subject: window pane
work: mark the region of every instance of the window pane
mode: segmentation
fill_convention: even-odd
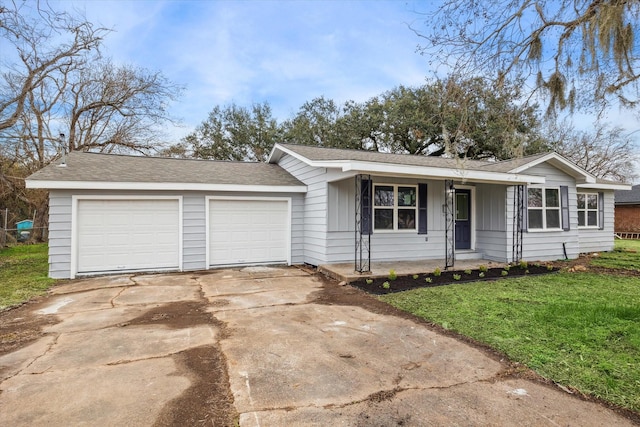
[[[416,213],[415,209],[398,209],[398,229],[416,229]]]
[[[585,212],[583,211],[578,211],[578,225],[581,226],[585,226]]]
[[[393,229],[393,209],[374,209],[374,229],[380,230],[385,229]]]
[[[469,208],[468,193],[456,193],[456,220],[468,221]]]
[[[559,202],[558,191],[557,189],[545,189],[545,193],[546,205],[548,207],[558,207],[560,206]]]
[[[416,207],[416,187],[398,187],[398,206],[409,206]]]
[[[528,207],[542,207],[542,189],[536,188],[529,188],[528,191]]]
[[[528,210],[529,229],[541,229],[543,224],[542,223],[542,211],[540,210]]]
[[[558,210],[547,210],[546,213],[546,228],[560,228],[560,211]]]
[[[578,209],[584,209],[585,207],[585,194],[583,194],[579,193],[577,196],[577,205]]]
[[[589,211],[588,214],[588,226],[598,226],[598,212],[596,211]]]
[[[374,206],[394,206],[394,190],[393,186],[375,186],[374,197]]]
[[[588,209],[597,209],[598,207],[598,199],[597,194],[589,194],[588,196],[587,203]]]

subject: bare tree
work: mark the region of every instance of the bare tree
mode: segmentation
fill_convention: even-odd
[[[636,177],[633,164],[639,160],[637,143],[630,134],[619,127],[612,127],[608,124],[596,123],[592,131],[578,130],[567,122],[553,123],[547,130],[547,137],[552,148],[557,152],[581,167],[598,178],[627,182],[632,182]]]
[[[5,1],[0,4],[0,35],[7,50],[14,49],[16,63],[2,63],[3,70],[0,82],[0,130],[9,128],[16,124],[25,107],[30,93],[50,76],[78,61],[78,58],[88,52],[96,51],[109,30],[102,28],[96,28],[90,23],[64,12],[57,12],[50,9],[46,4],[38,2],[27,2]],[[51,44],[50,40],[56,40],[55,44]],[[4,58],[10,56],[5,51]],[[35,10],[31,9],[35,4]]]
[[[159,72],[152,72],[131,66],[116,67],[108,60],[104,59],[84,66],[67,78],[67,85],[60,112],[66,120],[69,132],[68,150],[97,150],[103,152],[133,152],[148,153],[158,147],[159,133],[158,126],[175,121],[166,110],[167,103],[178,98],[182,88],[170,82]]]
[[[116,66],[99,52],[102,38],[109,30],[93,28],[92,24],[75,15],[54,11],[45,3],[16,3],[0,4],[0,32],[7,40],[4,47],[13,45],[14,51],[2,56],[6,72],[2,73],[0,103],[0,203],[17,205],[24,211],[36,209],[40,214],[35,225],[41,226],[46,218],[47,198],[43,192],[24,189],[24,178],[54,160],[64,150],[83,150],[149,153],[160,147],[159,126],[173,120],[167,109],[168,103],[178,97],[182,88],[170,82],[159,72],[152,72],[132,66]],[[36,5],[36,10],[30,9],[27,5]]]
[[[606,107],[613,99],[627,107],[635,107],[640,100],[638,88],[640,52],[638,41],[634,36],[639,30],[640,2],[624,0],[563,0],[553,1],[531,0],[477,0],[444,0],[434,12],[425,14],[425,26],[413,30],[428,42],[420,48],[422,52],[449,69],[463,70],[474,75],[480,73],[493,76],[499,84],[505,77],[514,80],[536,76],[529,83],[548,96],[547,114],[553,115],[556,111],[577,106],[593,106]]]

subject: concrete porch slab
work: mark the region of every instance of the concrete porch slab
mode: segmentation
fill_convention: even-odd
[[[437,268],[445,272],[445,260],[440,259],[436,260],[399,261],[377,262],[371,262],[370,272],[366,273],[360,273],[354,270],[354,263],[347,263],[327,264],[318,266],[318,271],[327,276],[340,281],[344,281],[348,283],[356,281],[362,278],[368,278],[387,277],[391,269],[395,270],[396,274],[399,276],[428,273],[432,272]],[[456,270],[477,269],[481,264],[490,268],[503,266],[506,264],[482,259],[471,259],[469,260],[456,260],[455,265],[449,270]]]

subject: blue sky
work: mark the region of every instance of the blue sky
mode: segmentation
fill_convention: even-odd
[[[117,63],[128,63],[163,72],[172,81],[186,86],[186,91],[180,101],[172,106],[173,113],[184,120],[184,128],[171,130],[172,139],[179,139],[204,120],[215,105],[226,105],[232,102],[246,107],[256,102],[268,101],[276,118],[283,120],[293,115],[304,102],[323,95],[340,103],[348,100],[363,101],[399,85],[421,85],[429,73],[428,61],[415,51],[421,39],[409,28],[410,24],[422,24],[416,10],[425,11],[426,2],[388,1],[156,1],[147,0],[89,1],[49,0],[52,7],[80,11],[91,22],[114,30],[105,40],[105,53]]]

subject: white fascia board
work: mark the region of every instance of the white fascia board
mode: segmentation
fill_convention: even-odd
[[[342,166],[342,170],[346,172],[351,171],[357,171],[362,173],[392,175],[396,176],[407,175],[432,178],[461,180],[479,182],[511,184],[541,184],[545,183],[545,177],[519,174],[460,169],[440,168],[417,166],[373,163],[352,161]]]
[[[25,180],[26,188],[60,189],[71,190],[124,190],[157,191],[214,191],[237,192],[292,193],[307,193],[307,186],[280,186],[258,185],[216,184],[192,183],[152,182],[110,182],[88,181],[57,181]]]
[[[519,173],[537,165],[552,160],[558,162],[564,167],[559,169],[571,170],[573,177],[578,176],[583,177],[585,182],[590,183],[595,183],[597,178],[558,154],[553,152],[551,152],[544,156],[510,171],[513,173]]]
[[[317,161],[311,160],[306,157],[284,147],[280,146],[277,143],[268,160],[269,163],[277,163],[281,156],[275,156],[275,151],[276,147],[283,153],[290,155],[295,158],[312,167],[325,168],[341,168],[344,164],[350,162],[347,160],[329,160]]]
[[[632,190],[632,184],[615,183],[617,184],[599,183],[586,183],[584,184],[578,184],[575,186],[579,189],[587,189],[608,190]]]

